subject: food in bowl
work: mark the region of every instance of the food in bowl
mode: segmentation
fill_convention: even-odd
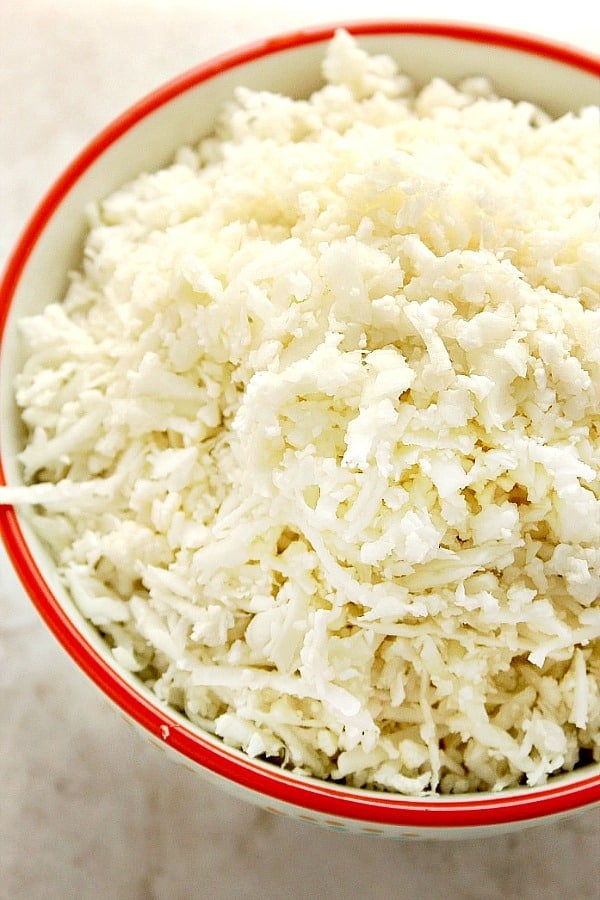
[[[439,78],[418,90],[388,56],[369,56],[341,31],[330,44],[323,67],[325,85],[306,101],[240,88],[211,137],[179,151],[172,166],[136,179],[91,208],[83,258],[64,298],[20,323],[27,357],[14,389],[28,435],[20,457],[26,486],[3,488],[0,501],[31,505],[31,523],[52,549],[61,578],[81,611],[103,634],[118,665],[138,675],[156,694],[228,744],[291,770],[350,785],[414,795],[477,792],[543,784],[550,775],[600,758],[600,260],[598,250],[598,110],[591,108],[553,120],[532,104],[504,99],[480,76],[452,86]]]

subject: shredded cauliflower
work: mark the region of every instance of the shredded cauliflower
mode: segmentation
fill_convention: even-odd
[[[542,784],[549,775],[600,758],[600,372],[599,114],[594,107],[553,121],[532,105],[498,98],[482,77],[452,86],[437,78],[418,92],[388,57],[369,57],[342,31],[326,52],[323,87],[306,101],[240,88],[224,110],[214,136],[180,150],[172,166],[140,177],[90,209],[83,263],[63,299],[20,323],[28,357],[15,389],[29,437],[21,455],[25,486],[1,489],[0,501],[28,504],[36,529],[52,549],[62,580],[83,613],[104,635],[118,664],[138,674],[159,696],[229,744],[303,774],[406,794],[455,793]]]

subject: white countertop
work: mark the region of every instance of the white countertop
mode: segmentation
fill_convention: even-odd
[[[190,898],[365,898],[558,898],[580,900],[599,897],[600,812],[587,813],[566,822],[499,838],[440,844],[404,844],[334,833],[271,816],[204,784],[198,776],[169,762],[142,740],[106,706],[95,687],[71,663],[41,623],[0,550],[0,899],[47,900],[186,900]],[[262,36],[318,22],[408,16],[398,0],[349,3],[345,0],[305,0],[296,4],[252,0],[0,0],[0,265],[4,260],[36,201],[83,143],[134,100],[173,75],[221,51]],[[473,2],[419,2],[418,18],[472,20],[539,33],[600,53],[600,24],[587,0],[550,5],[504,2],[502,9]]]

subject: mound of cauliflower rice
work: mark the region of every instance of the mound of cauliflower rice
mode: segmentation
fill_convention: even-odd
[[[291,770],[339,782],[414,795],[471,792],[545,783],[549,775],[600,759],[600,371],[599,112],[593,107],[553,120],[531,104],[499,98],[481,76],[453,86],[437,78],[419,91],[389,57],[369,56],[343,31],[327,47],[323,87],[305,101],[239,87],[210,137],[178,151],[172,166],[140,177],[91,208],[81,270],[72,275],[66,297],[20,323],[28,357],[15,388],[28,436],[21,457],[25,486],[3,489],[2,501],[26,504],[37,531],[50,547],[62,579],[81,612],[104,634],[117,665],[137,674],[158,696],[228,744]]]

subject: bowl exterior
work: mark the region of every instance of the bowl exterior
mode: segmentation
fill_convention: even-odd
[[[461,840],[495,836],[534,829],[569,819],[591,810],[600,808],[600,800],[574,809],[569,808],[554,812],[549,811],[541,814],[527,814],[526,818],[518,819],[509,816],[507,821],[495,821],[493,805],[487,808],[483,797],[480,811],[489,824],[473,824],[473,806],[456,799],[452,815],[452,824],[437,824],[440,804],[422,799],[411,802],[405,798],[404,814],[395,815],[392,822],[381,821],[381,816],[375,813],[372,818],[358,818],[351,814],[352,803],[346,804],[347,814],[320,808],[322,804],[297,803],[275,796],[268,797],[265,793],[233,779],[225,777],[170,747],[167,726],[163,726],[162,737],[155,737],[131,719],[126,719],[148,743],[175,763],[197,774],[204,781],[240,800],[251,803],[267,812],[339,832],[384,837],[400,841],[420,840],[435,841]],[[425,824],[422,812],[426,806],[432,825]]]
[[[341,830],[402,838],[460,838],[500,833],[554,821],[600,804],[600,764],[574,774],[557,778],[550,787],[463,798],[409,798],[343,788],[284,772],[229,749],[165,707],[118,667],[95,630],[85,621],[60,584],[47,551],[30,528],[24,515],[0,506],[0,532],[19,576],[38,610],[65,650],[112,702],[156,747],[217,785],[272,812]],[[36,210],[9,261],[0,288],[0,418],[2,425],[0,448],[0,482],[20,483],[17,458],[22,436],[11,388],[14,375],[22,364],[16,333],[18,318],[39,311],[48,297],[61,296],[68,272],[77,261],[85,230],[85,204],[111,192],[140,171],[157,169],[168,162],[179,145],[196,141],[210,131],[216,112],[238,84],[305,97],[319,85],[319,62],[336,25],[277,37],[209,61],[148,96],[105,129],[64,172]],[[437,74],[452,80],[474,74],[486,74],[493,79],[499,92],[517,99],[530,99],[557,114],[599,100],[600,61],[580,52],[531,37],[445,23],[378,22],[346,25],[368,51],[395,55],[403,69],[422,83]]]

